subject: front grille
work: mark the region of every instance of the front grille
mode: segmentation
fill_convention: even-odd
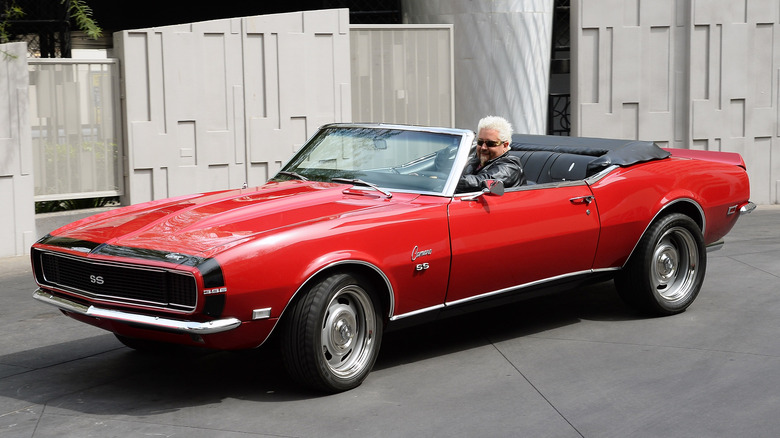
[[[175,310],[192,311],[196,307],[197,287],[195,278],[192,274],[150,267],[99,262],[61,254],[41,252],[36,263],[40,264],[41,282],[90,298],[158,307]]]

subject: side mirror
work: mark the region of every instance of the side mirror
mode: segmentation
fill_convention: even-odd
[[[487,180],[482,184],[486,187],[482,190],[484,194],[488,194],[496,196],[502,196],[505,191],[505,187],[503,181],[499,180]]]
[[[504,194],[505,188],[503,181],[499,180],[487,180],[482,183],[484,187],[480,193],[467,197],[462,198],[463,201],[475,201],[484,195],[501,196]]]

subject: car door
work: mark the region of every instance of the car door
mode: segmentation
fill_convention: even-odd
[[[509,291],[515,288],[591,270],[599,235],[599,221],[597,208],[589,186],[582,181],[571,183],[528,186],[508,191],[501,196],[486,194],[475,200],[455,196],[449,210],[452,256],[449,286],[446,300],[448,304]]]

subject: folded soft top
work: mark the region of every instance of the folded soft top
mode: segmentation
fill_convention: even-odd
[[[513,134],[511,148],[518,151],[529,150],[543,150],[564,153],[593,156],[595,158],[588,165],[589,173],[595,172],[615,164],[623,167],[642,162],[668,158],[671,154],[654,143],[647,141],[626,140],[582,137],[552,136],[520,134]]]

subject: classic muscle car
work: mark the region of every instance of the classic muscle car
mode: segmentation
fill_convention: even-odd
[[[476,141],[470,130],[371,124],[335,124],[323,126],[268,183],[258,187],[188,195],[124,207],[69,224],[46,235],[30,250],[37,289],[34,298],[60,308],[65,315],[110,331],[124,344],[135,349],[153,349],[173,343],[220,349],[249,349],[277,336],[283,360],[292,377],[304,385],[333,393],[361,385],[377,358],[384,330],[437,318],[451,310],[481,307],[594,281],[613,280],[620,296],[637,310],[654,315],[672,315],[688,309],[702,287],[709,249],[717,248],[742,213],[752,210],[745,164],[739,154],[662,148],[651,142],[522,135],[514,135],[511,153],[521,158],[528,184],[510,188],[489,180],[480,192],[456,193],[456,185]]]

